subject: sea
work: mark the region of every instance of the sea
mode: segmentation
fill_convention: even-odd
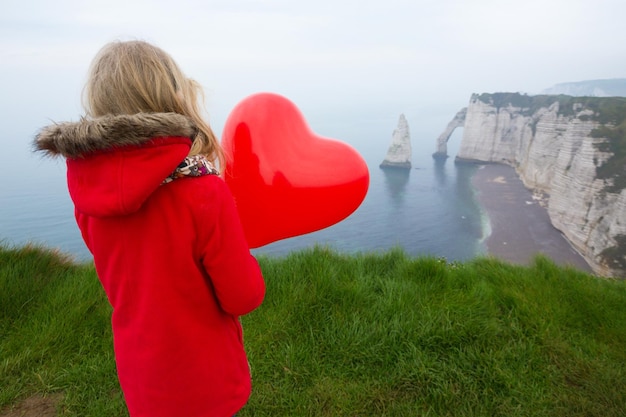
[[[407,114],[413,147],[412,168],[408,170],[383,170],[379,166],[385,156],[398,120],[397,114],[352,123],[344,121],[324,124],[321,120],[310,127],[320,135],[343,141],[352,146],[363,156],[369,168],[370,182],[368,193],[359,208],[343,221],[320,231],[276,242],[253,250],[254,255],[283,256],[295,251],[319,245],[324,245],[349,254],[386,251],[392,248],[401,248],[410,256],[431,256],[445,258],[449,261],[463,261],[485,252],[484,240],[489,232],[489,222],[477,201],[471,180],[477,169],[474,165],[454,164],[454,156],[461,140],[462,129],[458,129],[449,140],[448,160],[435,160],[432,155],[436,148],[436,140],[454,113],[433,118]],[[31,243],[56,249],[73,257],[78,261],[89,261],[91,257],[82,240],[73,216],[73,207],[65,184],[65,165],[62,160],[43,157],[32,152],[31,141],[37,125],[7,134],[13,146],[12,151],[0,153],[0,172],[3,178],[0,182],[0,243],[9,246],[19,246]]]

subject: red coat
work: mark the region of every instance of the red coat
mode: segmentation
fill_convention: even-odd
[[[76,209],[76,219],[86,244],[93,254],[96,270],[113,309],[112,321],[115,353],[119,379],[131,417],[186,417],[233,416],[246,402],[251,390],[249,367],[244,350],[242,332],[238,316],[248,313],[261,304],[266,289],[258,264],[249,251],[231,194],[222,179],[216,175],[180,178],[166,184],[161,183],[187,155],[192,140],[177,129],[182,120],[169,121],[168,115],[159,115],[166,125],[157,123],[159,130],[137,133],[141,138],[134,138],[137,123],[150,125],[153,120],[147,122],[128,116],[52,126],[43,130],[35,141],[38,147],[53,154],[59,153],[67,157],[68,187]],[[82,128],[85,123],[97,124],[95,128]]]

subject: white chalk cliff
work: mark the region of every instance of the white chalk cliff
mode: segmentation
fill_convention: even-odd
[[[397,128],[393,131],[391,143],[388,149],[386,156],[380,165],[381,168],[397,168],[410,169],[411,167],[412,148],[408,123],[403,113],[401,114],[398,123]]]
[[[490,95],[472,96],[462,125],[464,129],[457,160],[508,164],[514,167],[526,187],[546,194],[548,211],[552,224],[562,232],[576,250],[583,256],[598,275],[626,278],[626,189],[617,186],[625,172],[622,165],[611,175],[598,175],[599,171],[614,154],[607,145],[611,141],[604,134],[616,126],[601,117],[598,102],[590,102],[591,99],[556,96],[522,96],[518,94],[501,93]],[[445,150],[438,141],[438,152]],[[451,125],[460,125],[459,121],[452,120]],[[441,135],[449,139],[451,131]],[[609,98],[597,100],[616,100]]]

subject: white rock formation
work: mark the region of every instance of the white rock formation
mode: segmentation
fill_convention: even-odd
[[[381,168],[397,168],[410,169],[411,167],[412,148],[408,123],[403,113],[401,114],[396,128],[393,133],[391,143],[388,149],[387,155],[380,165]]]
[[[433,156],[440,158],[447,158],[447,143],[456,128],[464,126],[467,110],[467,108],[463,108],[457,113],[451,122],[447,126],[444,132],[438,137],[437,142],[437,149]]]
[[[552,224],[563,233],[575,249],[581,253],[596,273],[605,276],[626,277],[626,254],[622,248],[626,235],[626,189],[616,192],[608,192],[607,188],[613,181],[597,178],[596,167],[600,166],[612,155],[598,149],[595,145],[607,139],[592,137],[590,133],[600,125],[589,117],[594,112],[575,104],[575,111],[559,112],[559,102],[534,110],[511,106],[500,107],[481,101],[477,96],[473,96],[468,107],[464,125],[463,139],[457,155],[458,160],[478,161],[504,163],[515,167],[518,174],[527,187],[548,194],[548,211]],[[610,258],[606,256],[608,250],[613,254]]]

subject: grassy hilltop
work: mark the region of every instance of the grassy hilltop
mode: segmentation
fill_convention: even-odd
[[[319,247],[280,258],[259,258],[267,283],[267,296],[261,308],[243,318],[245,337],[253,374],[253,394],[240,416],[626,416],[626,281],[602,280],[575,270],[562,268],[539,256],[531,267],[515,266],[485,257],[459,264],[433,258],[410,258],[398,249],[378,254],[342,255]],[[91,264],[77,264],[52,251],[32,247],[14,248],[0,247],[0,417],[12,416],[10,409],[40,395],[53,400],[59,416],[122,416],[126,414],[116,377],[110,327],[110,308]]]

